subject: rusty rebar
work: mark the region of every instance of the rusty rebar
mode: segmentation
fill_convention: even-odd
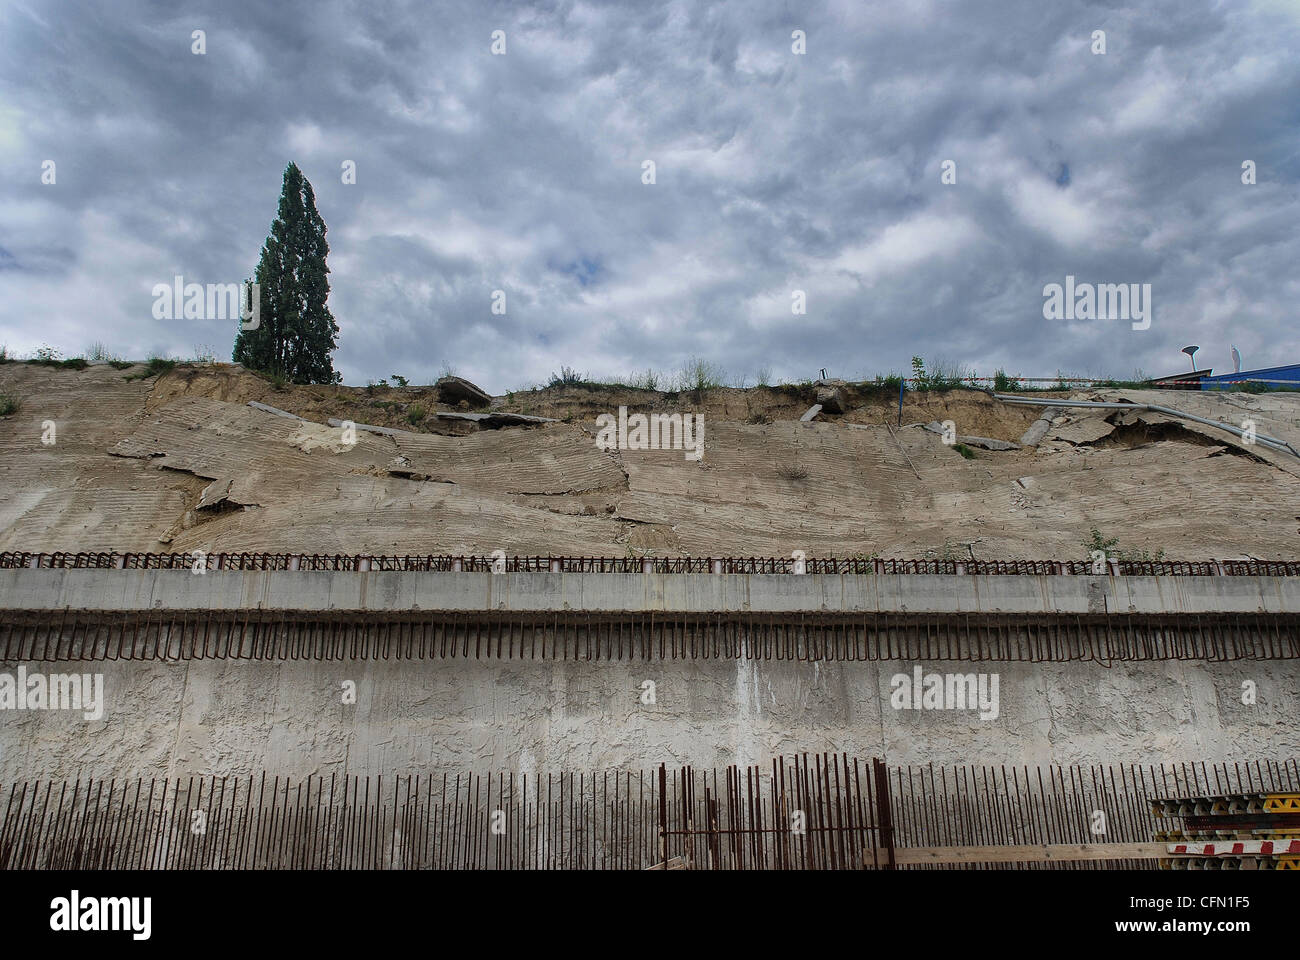
[[[344,776],[289,778],[265,771],[234,778],[213,775],[130,781],[20,781],[0,786],[0,869],[639,869],[664,864],[699,869],[975,869],[988,865],[895,863],[894,850],[905,847],[1150,841],[1174,835],[1210,835],[1217,830],[1295,830],[1299,814],[1250,809],[1265,795],[1300,790],[1300,768],[1295,759],[1240,764],[1120,765],[1029,767],[889,767],[874,757],[865,779],[858,775],[863,759],[829,753],[775,758],[766,774],[761,766],[715,770],[659,765],[648,777],[630,772],[548,774],[546,791],[537,772],[516,791],[514,775],[459,773],[435,790],[433,773],[376,777]],[[1156,866],[1153,860],[1023,863],[1028,869],[1091,869]],[[1237,804],[1226,812],[1205,812],[1207,803]],[[1105,813],[1105,833],[1096,834],[1096,811]]]
[[[1095,662],[1102,664],[1168,660],[1220,662],[1300,659],[1300,615],[1271,613],[1129,614],[1057,614],[835,613],[753,614],[744,612],[664,615],[652,612],[346,611],[201,610],[97,611],[0,609],[0,660],[38,662],[100,661],[283,660],[566,659],[629,661],[666,659],[826,661]]]
[[[520,556],[505,558],[504,564],[490,556],[297,554],[283,553],[212,553],[197,559],[192,553],[44,552],[0,551],[0,569],[191,569],[199,561],[206,570],[327,571],[491,572],[646,573],[796,574],[796,561],[788,557],[663,557]],[[872,574],[1013,575],[1098,575],[1092,561],[1066,560],[970,560],[809,557],[801,563],[807,574],[858,575]],[[1179,561],[1107,560],[1104,575],[1160,576],[1300,576],[1300,561],[1234,560]]]

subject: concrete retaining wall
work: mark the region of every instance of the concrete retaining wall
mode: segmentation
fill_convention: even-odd
[[[911,673],[913,663],[799,663],[768,661],[663,661],[651,663],[564,661],[245,662],[206,660],[183,663],[113,662],[26,664],[27,670],[102,672],[107,709],[97,722],[62,711],[0,711],[0,779],[248,774],[392,773],[645,769],[664,761],[710,766],[764,762],[779,752],[836,750],[903,763],[1014,764],[1279,759],[1300,754],[1300,665],[1293,661],[1227,664],[1148,662],[1107,669],[1094,664],[923,664],[924,670],[997,673],[999,716],[985,721],[969,710],[895,710],[890,703],[892,675]],[[1256,684],[1257,703],[1242,704],[1242,682]],[[356,683],[356,704],[343,703],[343,682]],[[654,682],[655,703],[642,703],[644,682]]]
[[[104,660],[23,666],[30,672],[103,674],[105,715],[93,721],[69,712],[0,710],[0,780],[47,778],[330,773],[643,769],[665,761],[711,766],[763,762],[776,753],[834,750],[904,762],[1015,764],[1281,759],[1300,752],[1300,661],[1081,663],[921,663],[923,671],[998,674],[998,716],[984,721],[973,710],[906,710],[891,706],[892,677],[913,672],[913,662],[674,661],[634,662],[455,660],[252,662],[209,659],[178,662]],[[1281,578],[1226,577],[910,576],[223,572],[79,570],[0,571],[0,606],[8,608],[130,610],[258,607],[299,610],[471,610],[960,612],[973,613],[1114,612],[1118,613],[1300,612],[1300,581]],[[355,683],[356,703],[343,702],[346,682]],[[1255,690],[1255,703],[1243,704],[1243,684]],[[643,702],[647,681],[654,683],[654,703]],[[0,663],[0,672],[15,673],[19,663]]]
[[[791,575],[488,573],[213,571],[198,575],[185,570],[36,570],[0,570],[0,608],[126,611],[157,609],[414,610],[583,611],[748,612],[1129,613],[1300,613],[1300,577],[1113,577],[1109,576]]]

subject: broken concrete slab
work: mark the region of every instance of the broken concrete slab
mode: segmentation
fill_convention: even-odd
[[[408,431],[360,423],[352,423],[351,425],[356,429],[376,434],[390,436],[418,436],[418,434]],[[330,427],[343,427],[346,422],[335,418],[329,418],[327,422]]]
[[[1024,447],[1036,447],[1051,427],[1056,414],[1050,409],[1044,409],[1037,420],[1027,429],[1020,439],[1020,444]]]
[[[434,415],[440,419],[469,421],[478,423],[486,428],[493,429],[506,426],[519,425],[533,425],[560,422],[556,419],[531,415],[500,412],[478,413],[462,413],[446,411],[437,411]]]
[[[298,421],[306,421],[302,417],[269,405],[254,401],[250,401],[246,404],[250,407],[281,417]]]
[[[954,443],[968,446],[972,446],[995,451],[1015,450],[1020,449],[1020,445],[1010,441],[967,435],[956,435]],[[943,425],[936,420],[922,426],[925,430],[942,436],[945,432]]]
[[[816,404],[810,408],[800,417],[800,422],[810,422],[820,414],[823,408],[822,404]]]
[[[844,381],[832,380],[820,380],[815,382],[815,400],[827,413],[840,414],[845,413],[848,407],[845,390],[847,385]]]
[[[1072,418],[1051,430],[1048,436],[1054,440],[1062,440],[1076,445],[1089,444],[1106,437],[1114,431],[1115,425],[1111,423],[1103,416],[1090,416],[1079,418]]]
[[[957,443],[968,446],[972,446],[995,451],[1004,451],[1021,449],[1019,444],[1009,441],[1005,441],[993,438],[959,435],[957,439]]]
[[[323,449],[335,454],[347,452],[354,445],[344,442],[343,432],[337,428],[304,420],[300,428],[286,439],[289,444],[305,453],[311,453],[316,450]]]
[[[220,505],[228,501],[231,488],[234,483],[234,479],[217,479],[204,488],[194,510],[218,509]]]
[[[434,386],[439,402],[451,405],[459,405],[462,401],[472,408],[486,408],[491,405],[492,397],[476,385],[462,378],[451,376],[444,376],[438,380]]]

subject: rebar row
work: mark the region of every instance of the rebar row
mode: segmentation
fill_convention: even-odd
[[[545,660],[702,660],[879,661],[1125,662],[1163,660],[1230,661],[1300,658],[1300,614],[923,614],[919,613],[811,614],[520,613],[411,611],[407,612],[181,611],[146,610],[133,612],[0,610],[0,660],[45,662],[99,660],[386,660],[459,658]]]
[[[255,776],[11,784],[0,832],[0,869],[636,869],[653,855],[653,789],[644,774],[607,773],[598,778],[583,774],[375,776],[330,775],[294,780],[262,774]]]
[[[886,769],[880,760],[865,761],[842,754],[800,755],[772,759],[770,766],[726,767],[720,780],[717,770],[703,770],[688,766],[669,773],[666,766],[659,767],[658,862],[670,869],[859,869],[889,866],[888,791],[882,787]]]
[[[1092,561],[1017,560],[1005,561],[807,557],[723,557],[719,558],[583,557],[564,556],[336,555],[269,553],[193,553],[54,552],[50,553],[0,552],[0,569],[179,569],[196,570],[488,572],[791,574],[1103,575],[1154,576],[1300,576],[1300,562],[1252,560],[1162,561],[1105,560],[1100,566]]]
[[[1155,829],[1152,800],[1173,790],[1206,790],[1212,777],[1226,791],[1293,791],[1300,782],[1296,761],[1246,763],[1021,767],[933,766],[888,767],[881,762],[828,753],[775,758],[766,766],[584,773],[423,774],[369,777],[334,774],[295,780],[267,774],[122,780],[22,781],[0,786],[0,868],[13,869],[665,869],[890,869],[899,848],[1150,841]],[[1032,863],[1039,870],[1155,866],[1155,860]],[[900,869],[975,869],[989,864],[899,864]]]

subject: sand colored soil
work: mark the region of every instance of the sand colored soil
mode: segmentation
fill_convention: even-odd
[[[625,555],[839,555],[1082,558],[1093,526],[1128,550],[1185,559],[1241,557],[1293,558],[1300,554],[1300,461],[1217,431],[1150,413],[1060,412],[1038,447],[962,455],[921,425],[950,419],[961,434],[1016,442],[1042,411],[996,401],[980,391],[906,394],[900,427],[897,397],[852,390],[846,413],[797,422],[816,398],[812,387],[724,389],[678,394],[576,385],[496,397],[494,409],[556,418],[550,425],[481,430],[473,423],[445,425],[427,414],[456,408],[436,403],[433,388],[281,387],[233,365],[183,366],[151,379],[99,364],[80,372],[9,363],[0,365],[0,390],[21,400],[18,412],[0,420],[0,550],[267,551],[326,553],[473,553]],[[1234,424],[1253,419],[1259,431],[1300,444],[1300,396],[1107,391],[1086,396],[1156,402]],[[697,413],[706,421],[705,456],[696,462],[679,450],[604,451],[596,446],[596,418],[622,405],[634,412]],[[395,436],[360,432],[350,445],[328,418],[394,428]],[[310,420],[307,424],[250,408],[249,400],[271,405]],[[41,443],[47,420],[57,427],[54,444]],[[418,404],[427,415],[412,423],[408,412]]]

